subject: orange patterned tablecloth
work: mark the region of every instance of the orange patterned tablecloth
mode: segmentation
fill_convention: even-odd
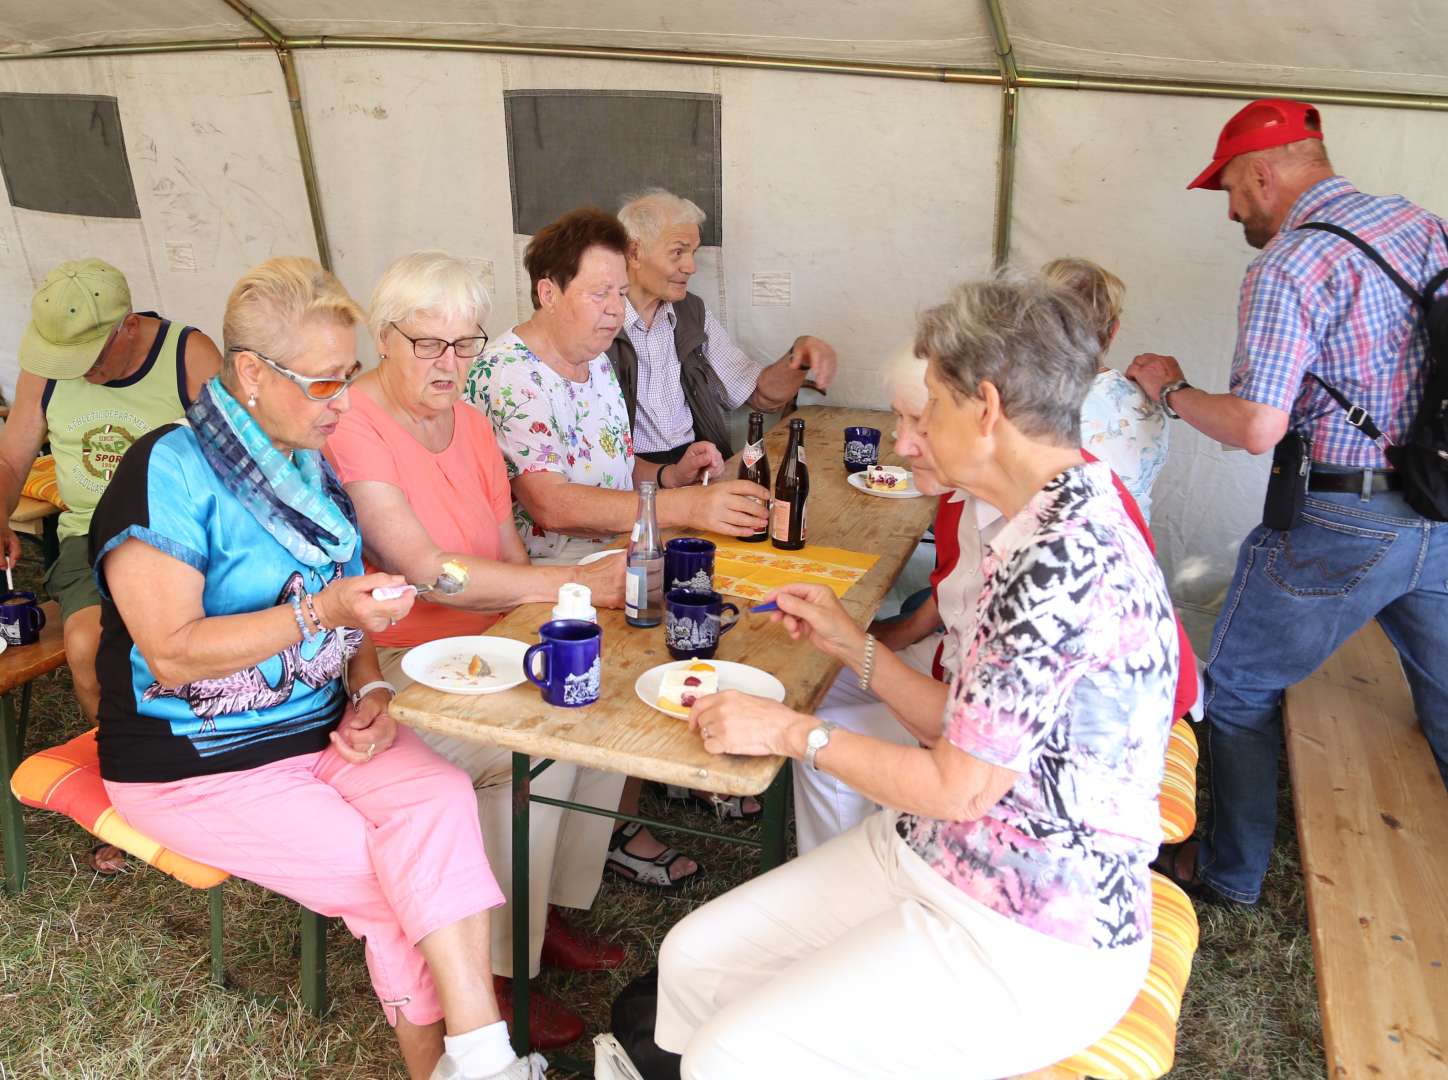
[[[880,556],[836,548],[808,545],[797,551],[785,551],[774,548],[769,542],[754,544],[711,534],[709,538],[717,545],[714,573],[715,591],[753,601],[760,601],[779,586],[792,582],[806,582],[826,585],[838,596],[842,596],[874,566]]]

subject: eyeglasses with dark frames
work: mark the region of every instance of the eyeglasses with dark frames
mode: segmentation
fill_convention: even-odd
[[[307,377],[294,372],[254,349],[242,346],[233,346],[228,351],[232,353],[245,352],[257,357],[275,372],[298,385],[309,399],[315,401],[329,401],[339,397],[362,372],[363,368],[360,362],[355,364],[345,377]]]
[[[483,352],[489,340],[488,335],[479,328],[479,334],[450,341],[433,337],[413,338],[401,329],[394,321],[388,324],[400,335],[410,342],[415,356],[419,359],[429,360],[440,358],[450,345],[453,349],[455,356],[460,359],[474,359]]]

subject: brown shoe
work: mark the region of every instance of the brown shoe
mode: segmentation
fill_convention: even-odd
[[[550,905],[547,914],[547,922],[541,950],[541,964],[572,971],[598,971],[614,969],[622,965],[626,957],[626,950],[621,946],[594,935],[570,926],[558,910]]]
[[[550,1050],[560,1048],[578,1040],[584,1034],[585,1026],[581,1017],[559,1002],[532,988],[529,1000],[529,1045],[536,1050]],[[512,980],[495,975],[493,980],[496,999],[502,1019],[512,1028],[514,1019]]]

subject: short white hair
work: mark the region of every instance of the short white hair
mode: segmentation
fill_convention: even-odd
[[[667,227],[683,225],[702,225],[706,218],[705,212],[695,203],[656,186],[627,197],[617,216],[627,230],[630,239],[641,244],[648,244],[657,239]]]
[[[474,321],[481,329],[491,313],[491,300],[483,283],[482,266],[480,260],[459,258],[441,250],[422,250],[403,256],[392,263],[384,273],[373,292],[368,311],[368,327],[376,341],[390,323],[402,322],[421,312]]]

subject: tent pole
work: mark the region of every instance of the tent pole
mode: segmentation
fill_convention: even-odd
[[[974,85],[1002,85],[1002,73],[962,67],[925,66],[718,53],[413,38],[327,37],[283,37],[280,44],[287,49],[342,48],[446,51],[685,64],[718,67],[751,68],[908,79]],[[1448,95],[1363,91],[1314,87],[1193,82],[1126,76],[1114,78],[1043,71],[1017,75],[1017,86],[1050,89],[1137,93],[1249,100],[1260,97],[1289,95],[1318,103],[1448,112]],[[226,39],[89,46],[32,53],[0,53],[0,62],[130,54],[223,51],[277,47],[271,39]],[[251,17],[264,18],[242,4]],[[235,9],[232,0],[221,0]]]
[[[1018,126],[1020,76],[999,0],[984,0],[994,37],[1002,91],[995,216],[992,245],[993,265],[1000,267],[1008,261],[1010,253],[1014,179]]]
[[[1256,98],[1290,96],[1315,103],[1448,112],[1448,96],[1347,90],[1326,88],[1195,82],[1133,77],[1110,78],[1095,76],[1037,72],[1020,76],[1020,85],[1039,88],[1251,100]]]
[[[221,0],[226,5],[263,33],[274,48],[283,73],[311,220],[320,264],[330,272],[332,263],[315,162],[294,59],[285,36],[273,23],[242,0]]]
[[[276,52],[283,71],[303,177],[318,254],[318,260],[324,269],[332,270],[330,247],[323,211],[315,162],[292,51],[279,47]]]

